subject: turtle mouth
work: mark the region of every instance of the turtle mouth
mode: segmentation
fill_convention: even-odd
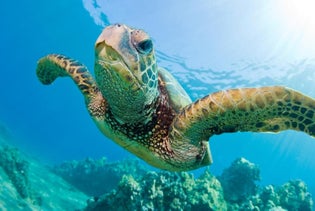
[[[114,48],[109,45],[106,44],[106,42],[104,42],[104,54],[99,60],[104,62],[110,65],[114,65],[120,63],[124,65],[129,70],[130,68],[126,61],[124,59]]]
[[[117,59],[104,58],[96,60],[98,61],[96,62],[103,67],[104,71],[113,78],[114,78],[114,76],[113,71],[114,71],[128,83],[128,89],[130,89],[134,91],[144,91],[144,86],[138,78],[133,74],[128,65],[123,59]],[[116,80],[118,79],[113,79]]]

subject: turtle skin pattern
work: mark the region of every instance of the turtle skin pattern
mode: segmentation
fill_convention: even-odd
[[[156,63],[152,42],[149,37],[144,31],[131,28],[125,25],[117,24],[104,29],[96,42],[95,49],[96,53],[95,62],[96,82],[84,65],[66,56],[55,54],[48,55],[39,60],[37,68],[37,75],[42,84],[50,84],[58,77],[71,77],[85,98],[86,107],[97,126],[103,134],[127,150],[154,166],[163,169],[174,171],[182,171],[195,169],[212,163],[209,142],[210,137],[224,133],[241,131],[262,132],[277,132],[285,130],[293,130],[305,132],[311,136],[315,137],[315,100],[296,91],[285,87],[277,86],[250,88],[231,89],[210,94],[192,103],[187,94],[176,80],[165,70],[158,67]]]

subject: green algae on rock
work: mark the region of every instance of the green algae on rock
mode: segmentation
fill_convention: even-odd
[[[33,195],[29,180],[29,162],[22,158],[17,148],[9,147],[10,146],[5,146],[1,148],[0,149],[0,165],[3,169],[5,172],[21,198],[25,199],[36,200],[34,196]],[[38,201],[34,201],[35,204],[40,203],[40,199],[38,197]]]
[[[260,180],[260,171],[258,167],[254,164],[243,158],[240,158],[233,161],[230,167],[229,167],[223,171],[222,175],[218,177],[218,178],[221,183],[224,190],[224,196],[226,200],[233,203],[236,202],[238,203],[246,201],[248,196],[255,195],[259,187],[256,185],[256,181]]]
[[[105,210],[113,207],[117,210],[227,210],[227,206],[223,196],[223,190],[218,180],[208,172],[206,172],[196,180],[192,174],[183,172],[182,173],[160,172],[149,172],[141,177],[135,178],[133,176],[129,175],[124,176],[120,182],[117,188],[109,193],[102,196],[89,204],[86,210]]]
[[[311,194],[307,191],[307,187],[305,183],[303,181],[299,180],[294,180],[286,183],[277,189],[277,193],[279,197],[279,202],[283,208],[287,209],[288,210],[296,210],[311,211],[313,206],[313,202]]]
[[[99,160],[87,159],[83,161],[75,161],[67,162],[58,167],[59,171],[63,169],[63,173],[80,177],[81,179],[72,178],[71,184],[80,188],[81,184],[77,184],[74,182],[84,178],[87,183],[91,182],[103,187],[115,187],[102,195],[95,195],[88,200],[88,204],[85,210],[88,211],[106,210],[115,208],[117,210],[224,210],[254,210],[258,211],[269,210],[277,211],[288,210],[303,210],[307,211],[311,210],[313,203],[311,196],[307,189],[306,185],[302,182],[291,181],[279,187],[270,185],[263,187],[259,187],[260,171],[258,166],[243,158],[236,159],[219,177],[220,181],[207,170],[202,175],[197,178],[192,174],[184,172],[179,173],[159,171],[150,171],[146,169],[136,161],[128,160],[129,161],[109,163],[103,158]],[[120,181],[114,184],[109,178],[120,178]],[[100,177],[100,181],[93,181]],[[104,174],[104,179],[99,176]]]
[[[41,164],[25,155],[16,148],[6,145],[0,144],[0,210],[73,210],[85,208],[88,196],[76,190],[75,188],[71,186],[58,176],[54,174]]]
[[[272,184],[264,187],[259,187],[256,183],[260,178],[260,171],[258,167],[244,158],[239,158],[232,162],[231,166],[224,170],[221,176],[218,177],[223,187],[225,200],[227,201],[228,206],[228,210],[249,210],[258,211],[263,210],[283,211],[281,210],[311,211],[313,206],[313,202],[311,194],[307,190],[307,186],[303,181],[299,180],[290,181],[279,187],[274,187]]]

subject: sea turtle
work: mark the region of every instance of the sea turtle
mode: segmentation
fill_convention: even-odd
[[[154,166],[163,169],[174,171],[182,171],[195,169],[212,163],[208,141],[211,136],[227,132],[247,131],[258,132],[276,132],[289,129],[303,131],[313,137],[315,136],[315,100],[289,88],[279,86],[231,89],[210,94],[192,103],[190,98],[181,86],[169,72],[157,65],[152,41],[147,33],[142,30],[132,28],[122,24],[115,24],[105,28],[97,39],[95,46],[95,80],[84,65],[68,57],[57,54],[51,54],[39,59],[37,69],[37,75],[42,84],[50,84],[58,77],[66,76],[71,77],[84,96],[87,109],[99,129],[108,137],[127,150]]]

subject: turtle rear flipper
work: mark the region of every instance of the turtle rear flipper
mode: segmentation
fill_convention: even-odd
[[[39,59],[36,71],[38,79],[44,84],[47,85],[51,84],[56,78],[61,77],[67,77],[65,76],[71,77],[85,97],[91,97],[91,95],[95,95],[98,91],[97,86],[93,78],[86,67],[77,61],[62,55],[56,54],[51,54]]]

